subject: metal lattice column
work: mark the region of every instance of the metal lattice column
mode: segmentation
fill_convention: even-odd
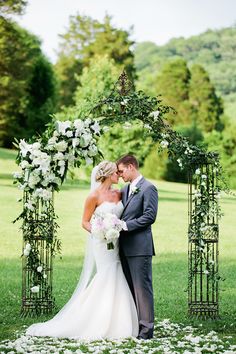
[[[188,241],[189,245],[188,250],[188,271],[189,275],[188,290],[188,304],[189,314],[204,318],[217,318],[219,314],[218,294],[219,290],[218,284],[219,280],[218,269],[218,257],[219,253],[218,249],[219,233],[218,219],[217,216],[218,200],[216,171],[213,164],[208,163],[197,166],[199,174],[197,176],[195,167],[189,175],[189,187],[188,200],[189,220]]]
[[[26,219],[27,228],[23,223],[23,252],[27,244],[31,244],[31,248],[29,256],[22,256],[22,301],[21,314],[24,316],[31,316],[51,313],[55,306],[55,300],[52,293],[53,271],[53,224],[54,220],[50,217],[53,213],[53,205],[48,202],[44,202],[44,204],[39,200],[37,204],[37,207],[34,213],[29,214],[29,219]],[[32,292],[32,286],[39,286],[39,292]],[[24,204],[27,200],[27,193],[24,194]],[[40,272],[36,269],[40,266],[44,269]],[[34,260],[33,268],[31,262],[33,256]],[[35,265],[35,259],[37,260]]]

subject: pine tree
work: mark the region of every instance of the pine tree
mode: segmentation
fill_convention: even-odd
[[[216,94],[215,89],[213,85],[210,80],[209,76],[205,69],[201,66],[196,64],[191,69],[191,77],[189,89],[189,99],[190,103],[193,108],[193,113],[195,121],[197,126],[204,131],[208,132],[214,129],[222,130],[222,125],[220,121],[220,117],[223,112],[223,106],[222,101]]]

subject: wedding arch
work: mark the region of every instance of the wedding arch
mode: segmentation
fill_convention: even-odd
[[[214,152],[208,152],[201,148],[190,144],[187,139],[171,129],[164,116],[172,109],[163,105],[158,98],[148,96],[142,91],[136,92],[124,71],[115,84],[112,92],[106,99],[98,103],[90,112],[87,117],[80,117],[73,121],[53,121],[42,136],[29,142],[22,140],[17,144],[19,151],[16,161],[21,168],[21,172],[14,173],[15,181],[23,192],[23,211],[16,220],[22,219],[23,244],[22,257],[22,315],[38,315],[52,312],[55,305],[52,280],[53,270],[53,256],[62,248],[57,236],[57,217],[54,210],[54,191],[58,191],[66,176],[70,165],[80,167],[82,163],[88,164],[98,162],[102,155],[97,146],[97,141],[107,125],[111,125],[115,122],[130,124],[137,119],[143,123],[144,134],[152,137],[155,143],[159,143],[160,149],[167,149],[169,158],[177,160],[179,167],[187,169],[189,178],[188,201],[188,218],[189,222],[188,233],[188,304],[189,314],[204,317],[218,318],[219,310],[218,294],[219,290],[218,251],[219,231],[218,220],[221,215],[219,200],[221,190],[226,189],[218,154]]]

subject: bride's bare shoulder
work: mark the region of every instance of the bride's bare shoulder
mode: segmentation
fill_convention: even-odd
[[[98,200],[99,196],[99,195],[98,191],[94,190],[95,191],[91,191],[87,198],[89,200]]]

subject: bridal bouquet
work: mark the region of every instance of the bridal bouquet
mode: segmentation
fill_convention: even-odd
[[[114,245],[113,242],[117,239],[119,238],[119,234],[121,230],[122,230],[124,225],[124,221],[120,220],[115,214],[109,213],[97,213],[92,217],[91,222],[91,232],[93,236],[101,240],[105,240],[107,243],[107,249],[114,249]]]

